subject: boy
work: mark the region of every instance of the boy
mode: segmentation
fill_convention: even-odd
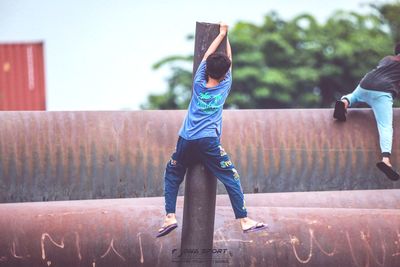
[[[193,93],[186,117],[180,130],[176,149],[167,165],[165,175],[165,203],[166,215],[164,223],[158,232],[157,238],[166,235],[177,227],[177,221],[175,215],[176,201],[179,188],[190,162],[199,161],[215,176],[225,185],[232,204],[236,219],[240,219],[240,223],[244,233],[252,232],[265,229],[266,225],[247,218],[247,213],[244,202],[244,197],[241,186],[238,173],[220,143],[223,105],[230,91],[232,82],[231,71],[231,65],[232,55],[229,40],[227,44],[227,55],[215,52],[227,33],[228,27],[225,23],[220,23],[220,34],[215,38],[206,52],[195,74],[193,85]]]
[[[395,47],[395,56],[387,56],[382,59],[376,68],[366,74],[356,89],[351,93],[342,97],[341,100],[336,102],[333,117],[341,121],[346,121],[346,109],[358,102],[365,102],[372,108],[377,124],[379,135],[382,160],[375,165],[390,179],[394,181],[399,180],[400,176],[392,167],[390,160],[392,146],[393,132],[393,112],[392,108],[393,104],[393,98],[399,95],[400,91],[400,42]]]

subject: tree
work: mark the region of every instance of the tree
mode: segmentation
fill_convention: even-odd
[[[380,15],[382,22],[388,25],[390,29],[392,37],[394,42],[400,42],[400,1],[396,0],[398,1],[396,1],[392,3],[388,3],[377,5],[375,4],[371,4],[371,8],[372,7],[378,11],[378,15]]]
[[[343,12],[339,11],[334,14],[324,23],[318,23],[313,16],[306,14],[300,15],[288,21],[282,20],[276,12],[267,14],[261,26],[246,22],[238,22],[230,31],[230,39],[234,56],[233,61],[233,83],[231,93],[226,103],[225,108],[305,108],[330,107],[340,96],[353,90],[365,73],[375,66],[383,55],[391,54],[393,46],[392,33],[387,30],[388,22],[383,20],[379,14],[372,14],[363,15],[353,12]],[[192,61],[192,56],[177,56],[164,59],[156,64],[155,69],[167,63],[178,64],[172,66],[172,75],[168,81],[168,90],[165,94],[149,96],[149,103],[142,107],[165,109],[187,108],[191,93],[191,75],[190,65],[186,69],[181,63]],[[400,19],[392,17],[391,24],[395,25]]]

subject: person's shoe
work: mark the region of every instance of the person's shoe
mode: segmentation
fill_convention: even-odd
[[[400,178],[400,176],[392,167],[381,161],[376,164],[377,168],[385,174],[387,178],[388,178],[393,181],[398,181]]]
[[[161,228],[158,232],[159,233],[155,236],[158,238],[164,236],[168,234],[172,231],[178,227],[177,223],[175,223],[162,227]]]
[[[266,230],[268,229],[268,225],[260,222],[257,223],[253,226],[247,229],[243,229],[243,233],[257,232],[258,231],[262,230]]]
[[[346,121],[346,112],[345,103],[341,102],[343,101],[337,100],[339,101],[336,101],[334,110],[333,117],[339,121]]]

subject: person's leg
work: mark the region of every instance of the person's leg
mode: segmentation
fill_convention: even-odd
[[[165,204],[166,216],[163,224],[159,231],[158,237],[168,234],[172,230],[177,227],[177,222],[175,214],[177,197],[180,185],[182,183],[187,167],[186,160],[189,142],[179,136],[177,144],[176,149],[166,167],[164,180],[165,180],[164,188]]]
[[[381,152],[383,157],[390,157],[391,152],[392,148],[393,130],[393,108],[392,110],[393,103],[393,99],[391,93],[377,92],[373,92],[374,94],[373,98],[368,103],[371,107],[374,113],[375,119],[376,119],[379,136]]]
[[[247,217],[247,211],[245,205],[244,196],[240,181],[240,177],[232,162],[230,160],[227,154],[220,144],[219,138],[201,138],[198,142],[201,160],[207,169],[223,183],[228,193],[235,216],[236,219],[240,219],[241,224],[243,231],[252,228],[252,230],[263,228],[267,225],[265,225],[252,220]]]
[[[353,107],[356,103],[361,102],[365,102],[365,89],[363,89],[358,85],[357,87],[352,93],[345,95],[341,97],[341,101],[345,103],[346,107],[346,108]]]
[[[369,98],[367,102],[371,107],[374,113],[376,121],[379,134],[379,139],[380,147],[382,155],[382,162],[377,164],[378,168],[384,172],[390,179],[395,180],[399,180],[398,174],[396,174],[391,165],[390,158],[392,148],[393,134],[393,98],[391,94],[383,92],[374,91],[370,93],[371,97]],[[386,165],[382,165],[383,162]],[[391,168],[387,168],[387,166]]]
[[[165,207],[166,213],[175,213],[177,196],[179,189],[180,185],[182,182],[187,169],[185,156],[187,148],[189,143],[184,138],[179,137],[176,148],[176,150],[167,164],[165,172],[165,183],[164,187],[165,203]]]

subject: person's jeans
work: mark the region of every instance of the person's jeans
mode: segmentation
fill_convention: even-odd
[[[197,162],[201,163],[216,177],[223,183],[228,193],[234,212],[236,218],[242,218],[247,217],[247,213],[244,202],[244,196],[240,182],[239,175],[224,149],[221,146],[219,138],[215,137],[208,137],[189,141],[179,136],[176,149],[166,167],[165,176],[165,205],[166,213],[175,213],[177,196],[179,187],[183,180],[188,166],[192,165]]]
[[[390,156],[392,148],[393,130],[393,112],[392,108],[393,104],[393,97],[391,93],[378,91],[368,90],[361,88],[363,87],[358,86],[353,92],[349,94],[342,97],[342,100],[346,98],[349,102],[349,107],[353,106],[356,102],[364,102],[368,104],[372,108],[377,124],[379,134],[381,153],[382,151],[382,156]]]

